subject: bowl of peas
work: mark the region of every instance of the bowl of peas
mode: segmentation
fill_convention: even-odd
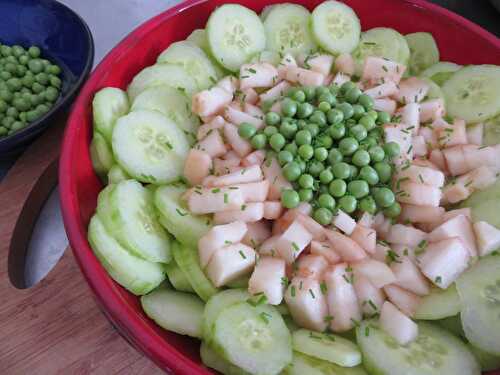
[[[67,110],[79,89],[86,79],[92,67],[94,56],[94,45],[91,33],[83,19],[69,8],[55,0],[21,0],[17,1],[0,0],[0,15],[2,15],[0,25],[0,158],[8,158],[20,152],[49,126],[53,124],[55,119]]]

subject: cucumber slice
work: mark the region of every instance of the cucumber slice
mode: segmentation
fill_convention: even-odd
[[[185,39],[188,41],[193,43],[203,50],[207,55],[211,55],[207,34],[205,30],[206,29],[196,29]]]
[[[234,72],[238,71],[241,65],[246,62],[255,54],[265,49],[266,42],[266,37],[263,24],[257,14],[253,11],[243,6],[236,4],[224,4],[211,13],[210,17],[207,23],[207,32],[210,49],[217,62],[227,69]]]
[[[500,143],[500,116],[497,116],[484,122],[484,129],[483,144],[489,146],[493,146]]]
[[[313,11],[311,23],[313,35],[319,45],[327,51],[333,54],[349,53],[355,49],[359,42],[361,30],[359,19],[354,11],[348,6],[343,3],[332,0],[321,2]]]
[[[266,5],[262,10],[260,14],[260,17],[263,22],[266,20],[267,16],[270,12],[275,6],[276,5]],[[278,5],[280,4],[275,4]]]
[[[130,179],[130,177],[119,165],[115,164],[110,169],[107,176],[109,185],[110,184],[114,184]]]
[[[194,295],[161,288],[163,289],[158,289],[147,295],[141,297],[141,304],[145,313],[161,327],[167,330],[197,338],[201,338],[201,328],[204,304],[199,298]]]
[[[120,118],[116,123],[112,140],[112,146],[115,157],[122,168],[130,175],[141,182],[158,184],[167,183],[177,180],[183,174],[184,163],[190,148],[187,136],[170,120],[158,112],[154,111],[138,110]]]
[[[266,36],[266,43],[267,49],[280,53],[289,53],[296,56],[302,53],[309,54],[317,50],[317,46],[310,31],[310,25],[311,15],[309,11],[301,5],[287,3],[274,5],[265,18],[264,25]]]
[[[197,84],[199,90],[207,89],[216,83],[217,74],[212,63],[202,49],[192,42],[186,41],[179,41],[172,44],[158,56],[157,61],[158,64],[167,63],[181,66],[193,77]]]
[[[410,70],[412,74],[417,75],[422,71],[431,66],[439,62],[439,50],[435,41],[431,33],[423,32],[417,32],[405,35],[405,38],[410,49]]]
[[[187,94],[189,97],[199,90],[195,80],[182,66],[164,63],[151,66],[144,69],[135,76],[129,85],[127,91],[130,101],[133,102],[138,95],[147,89],[155,86],[164,85],[178,89]]]
[[[420,79],[424,81],[429,85],[429,89],[427,95],[426,94],[426,99],[440,99],[438,98],[445,100],[444,95],[440,87],[434,81],[429,78],[425,77],[421,77]]]
[[[443,375],[447,374],[460,375],[480,375],[480,369],[478,363],[463,342],[448,332],[435,325],[424,322],[419,323],[419,335],[415,341],[405,346],[399,345],[394,339],[379,328],[374,321],[363,321],[356,330],[357,341],[363,355],[363,364],[369,373],[384,375]]]
[[[92,104],[94,129],[101,133],[105,137],[108,142],[110,142],[114,125],[118,118],[129,112],[129,104],[127,94],[119,88],[106,87],[97,92],[94,97]]]
[[[463,307],[461,314],[462,325],[467,339],[478,348],[491,354],[496,355],[500,355],[500,256],[490,256],[481,259],[476,264],[463,274],[459,278],[456,283],[458,293],[460,297]]]
[[[99,199],[97,212],[109,232],[116,238],[119,243],[133,254],[153,262],[167,263],[171,260],[170,249],[170,238],[158,222],[153,204],[153,195],[136,180],[127,180],[117,184],[112,190],[104,190]]]
[[[200,267],[198,259],[198,255],[196,250],[180,244],[175,241],[172,244],[172,252],[175,260],[179,267],[185,274],[194,290],[204,301],[208,301],[209,298],[218,292],[218,289],[214,287],[210,281],[205,275]]]
[[[414,316],[415,319],[428,320],[437,320],[456,315],[461,311],[461,304],[455,285],[453,284],[445,290],[437,288],[432,288],[431,293],[421,298],[420,304]]]
[[[371,56],[376,56],[388,59],[392,61],[400,63],[404,65],[408,65],[410,54],[409,48],[405,38],[398,32],[392,28],[377,27],[362,33],[360,41],[358,45],[352,54],[355,61],[357,74],[361,74],[366,57]]]
[[[213,339],[216,351],[232,363],[253,374],[277,374],[292,361],[292,355],[291,336],[281,316],[274,307],[267,305],[252,306],[246,302],[240,302],[228,307],[221,312],[215,322]]]
[[[111,168],[115,162],[114,159],[113,154],[109,145],[103,136],[99,132],[94,132],[94,135],[90,145],[90,154],[94,171],[100,176],[105,176]]]
[[[161,215],[161,223],[169,232],[175,236],[178,241],[187,246],[197,248],[199,239],[209,231],[212,225],[210,218],[205,215],[192,215],[183,204],[181,197],[186,190],[185,186],[178,184],[173,185],[160,186],[155,193],[155,205]]]
[[[457,313],[457,315],[450,317],[449,317],[436,321],[439,325],[456,336],[460,337],[461,338],[465,338],[465,334],[464,334],[460,318],[460,317]]]
[[[282,314],[283,319],[286,325],[290,332],[293,332],[301,328],[298,326],[290,315],[284,315]],[[276,306],[279,312],[279,308],[278,308],[280,305]],[[280,312],[281,314],[281,311]]]
[[[168,279],[174,288],[179,291],[184,292],[194,293],[194,290],[191,285],[186,275],[179,267],[173,258],[169,263],[165,265],[165,269]]]
[[[361,364],[361,353],[355,344],[348,340],[337,335],[319,333],[304,329],[300,329],[292,333],[292,344],[294,350],[311,356],[317,358],[345,367],[353,367]]]
[[[158,111],[175,123],[191,140],[196,138],[196,131],[200,123],[199,118],[192,113],[190,101],[187,96],[178,90],[168,86],[157,86],[146,90],[137,96],[132,104],[131,111],[143,110]]]
[[[227,375],[245,375],[250,374],[227,361],[219,355],[203,340],[200,347],[200,356],[202,361],[204,365],[210,368],[214,369],[222,374]]]
[[[498,369],[500,369],[500,356],[495,356],[481,350],[474,346],[470,344],[467,345],[469,349],[473,354],[479,363],[482,370],[487,371]]]
[[[500,67],[492,65],[476,65],[462,68],[456,72],[444,83],[442,87],[446,102],[447,111],[450,116],[462,118],[468,123],[472,123],[481,122],[500,114]]]
[[[473,222],[480,221],[485,221],[495,226],[500,229],[500,215],[497,214],[500,212],[500,181],[498,181],[489,187],[483,190],[474,192],[468,199],[461,203],[460,207],[471,207],[472,215]]]
[[[229,290],[221,291],[210,298],[205,305],[203,324],[203,336],[206,341],[210,342],[213,336],[213,332],[214,324],[217,318],[224,309],[236,303],[246,301],[250,296],[246,290],[240,289],[231,289]]]
[[[368,375],[366,371],[360,366],[350,368],[346,367],[341,367],[329,362],[317,359],[295,351],[293,354],[293,362],[283,371],[282,375]]]
[[[438,62],[421,72],[421,76],[430,78],[433,81],[440,86],[452,76],[454,72],[458,71],[462,66],[454,63],[448,62]]]
[[[165,278],[162,265],[156,263],[152,263],[132,255],[119,244],[106,230],[98,216],[95,215],[91,218],[88,230],[88,236],[89,242],[95,254],[111,277],[118,283],[131,292],[136,295],[142,295],[148,293],[159,285]]]

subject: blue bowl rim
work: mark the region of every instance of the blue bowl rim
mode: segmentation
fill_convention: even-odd
[[[95,45],[92,33],[88,25],[85,21],[79,14],[69,7],[61,2],[56,0],[51,0],[55,3],[74,14],[79,21],[83,26],[89,46],[89,53],[84,68],[77,81],[73,84],[65,95],[44,115],[35,121],[29,124],[21,130],[5,137],[0,138],[0,148],[1,150],[3,145],[7,151],[16,147],[17,143],[21,143],[26,139],[32,138],[29,133],[34,133],[34,137],[43,131],[47,120],[54,115],[61,109],[67,105],[69,101],[73,99],[88,77],[91,71],[94,62],[95,52]]]

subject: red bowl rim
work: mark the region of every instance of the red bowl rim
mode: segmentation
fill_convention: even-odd
[[[118,327],[122,334],[159,364],[167,363],[170,369],[184,373],[194,373],[202,371],[199,364],[186,357],[156,332],[148,326],[145,320],[137,316],[136,311],[128,305],[123,304],[116,290],[116,285],[105,272],[96,272],[95,268],[98,262],[90,248],[87,238],[87,230],[80,221],[80,209],[71,175],[73,168],[71,156],[73,146],[77,140],[77,129],[82,118],[85,114],[85,98],[91,96],[98,80],[105,72],[112,68],[113,63],[124,51],[124,46],[130,41],[139,39],[160,24],[186,9],[209,0],[187,0],[146,21],[135,29],[109,52],[99,64],[83,87],[76,101],[69,117],[63,140],[59,168],[60,201],[65,228],[76,260],[89,285],[108,316]],[[448,10],[424,0],[403,0],[405,2],[451,19],[500,49],[500,39],[486,30],[461,16]]]

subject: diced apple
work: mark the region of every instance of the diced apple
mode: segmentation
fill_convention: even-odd
[[[323,84],[325,77],[323,74],[313,71],[302,68],[289,66],[286,70],[286,80],[293,83],[297,83],[303,86],[320,86]]]
[[[233,98],[233,94],[219,87],[216,86],[209,89],[199,92],[192,97],[192,111],[200,116],[210,116],[215,115],[221,112],[225,106],[231,102]]]
[[[404,128],[402,124],[384,124],[383,127],[386,142],[393,142],[397,143],[400,147],[400,157],[403,159],[413,160],[412,137],[410,133]]]
[[[412,164],[405,168],[398,171],[395,177],[396,179],[401,181],[406,180],[419,184],[424,184],[437,187],[441,187],[444,185],[445,177],[443,173],[435,169]]]
[[[250,104],[254,105],[258,103],[259,99],[259,94],[252,88],[249,88],[241,90],[241,95],[238,95],[238,99],[245,103],[246,104]],[[251,113],[246,109],[247,107],[245,106],[245,112],[246,112],[254,116],[256,115]],[[258,107],[253,106],[257,109]]]
[[[364,316],[371,317],[380,312],[381,307],[385,300],[385,295],[382,289],[376,287],[365,277],[361,274],[356,274],[354,278],[354,287],[360,307]]]
[[[218,130],[214,130],[203,139],[197,143],[193,148],[197,150],[203,151],[209,154],[211,158],[219,157],[225,154],[227,150],[223,140]]]
[[[280,235],[274,235],[265,240],[260,246],[258,250],[259,254],[261,255],[265,255],[273,257],[277,257],[278,255],[276,249],[276,243],[280,237]]]
[[[244,112],[254,117],[260,118],[264,116],[264,112],[258,106],[251,104],[247,102],[244,102],[243,106]]]
[[[500,247],[500,230],[494,226],[484,221],[480,221],[473,224],[473,228],[477,239],[478,251],[479,256],[485,256],[489,254]]]
[[[261,166],[265,159],[266,154],[265,151],[261,150],[257,150],[249,154],[244,158],[242,160],[242,165],[245,167],[249,167],[255,165]]]
[[[411,131],[413,136],[419,135],[418,134],[420,127],[419,113],[420,109],[420,105],[417,103],[409,103],[399,109],[397,113],[401,116],[401,123],[406,125],[406,130]]]
[[[369,81],[373,84],[378,84],[387,81],[387,80],[392,81],[397,84],[400,82],[402,76],[406,70],[406,66],[392,61],[389,61],[380,57],[370,56],[365,59],[363,68],[362,77],[362,81]]]
[[[286,78],[287,70],[290,67],[297,67],[298,65],[295,59],[290,53],[286,53],[283,57],[278,65],[278,70],[279,78],[280,80],[284,80]]]
[[[484,126],[483,123],[479,123],[472,125],[468,126],[466,130],[468,143],[480,146],[482,145],[483,141]]]
[[[425,205],[439,207],[442,195],[441,189],[437,187],[419,183],[408,181],[404,182],[400,183],[400,189],[401,193],[396,194],[396,198],[399,202],[404,203],[418,205]]]
[[[305,248],[307,246],[308,246],[312,239],[312,235],[300,222],[296,220],[291,224],[288,228],[280,237],[276,243],[276,250],[281,257],[289,264],[292,264],[295,260]]]
[[[374,102],[373,109],[379,111],[384,111],[392,115],[396,112],[397,105],[396,101],[389,99],[382,98],[380,99],[374,99]]]
[[[289,189],[293,187],[290,182],[286,180],[282,173],[281,168],[275,157],[270,158],[262,164],[262,170],[264,174],[266,180],[270,181],[271,184],[268,199],[273,200],[280,200],[281,194],[282,189]]]
[[[461,239],[463,244],[466,248],[472,257],[477,256],[476,241],[470,220],[465,215],[459,215],[441,224],[430,233],[429,233],[427,238],[429,242],[435,242],[443,240],[447,238],[457,237]]]
[[[430,151],[429,157],[429,161],[430,161],[435,165],[446,175],[448,175],[448,169],[444,155],[442,151],[438,149],[432,149],[434,150]]]
[[[359,224],[357,224],[355,228],[350,237],[368,253],[372,254],[375,252],[376,242],[376,237],[377,233],[376,233],[375,229],[366,227]]]
[[[398,91],[398,87],[393,81],[389,81],[378,85],[364,91],[364,94],[376,99],[387,97],[395,95]]]
[[[379,213],[375,215],[374,220],[373,228],[377,231],[377,237],[381,239],[386,239],[386,238],[389,233],[392,226],[391,220],[385,217],[382,212],[379,212]]]
[[[209,123],[205,123],[198,128],[197,135],[197,140],[199,141],[206,137],[209,133],[215,131],[216,129],[220,129],[224,127],[225,123],[224,117],[220,116],[215,116]]]
[[[300,213],[297,216],[297,220],[310,232],[313,237],[314,240],[324,240],[326,237],[324,230],[324,227],[308,215],[307,215]]]
[[[443,128],[435,130],[438,142],[441,148],[450,147],[458,145],[462,145],[467,144],[467,136],[466,131],[465,122],[456,122],[448,127]]]
[[[324,273],[324,279],[327,290],[327,299],[329,315],[334,318],[330,321],[330,328],[335,332],[344,332],[351,329],[363,318],[354,287],[352,283],[353,277],[352,272],[349,272],[348,267],[346,263],[334,265]]]
[[[452,204],[460,202],[468,198],[472,193],[472,188],[468,187],[462,182],[457,181],[452,183],[448,183],[442,190],[443,194],[442,200],[442,204]]]
[[[496,172],[490,167],[486,166],[482,166],[468,172],[468,181],[472,181],[471,187],[475,190],[481,190],[485,189],[494,184],[497,178]]]
[[[310,245],[310,250],[311,254],[321,255],[331,264],[336,264],[340,262],[341,258],[334,250],[331,244],[327,241],[317,241],[313,240]]]
[[[270,220],[275,220],[279,218],[282,214],[284,210],[284,209],[280,201],[265,201],[264,204],[264,218]]]
[[[226,140],[231,146],[234,151],[242,158],[246,156],[251,153],[252,149],[251,143],[242,138],[238,133],[238,127],[229,122],[224,125],[224,135]]]
[[[382,262],[386,262],[388,252],[392,250],[390,246],[389,245],[382,242],[378,242],[376,245],[375,252],[372,256],[372,258],[378,261]]]
[[[272,305],[279,305],[283,299],[285,285],[283,281],[286,275],[285,270],[286,266],[285,261],[279,258],[267,257],[261,257],[256,264],[253,272],[249,280],[248,291],[252,294],[264,293],[267,299],[267,302]]]
[[[240,168],[237,170],[231,173],[217,177],[211,181],[211,186],[216,187],[220,187],[233,185],[250,183],[262,181],[263,177],[262,171],[259,165],[252,165],[254,166]],[[232,190],[238,190],[237,188]]]
[[[468,266],[468,262],[470,258],[470,254],[459,237],[445,239],[438,242],[430,243],[425,250],[425,252],[418,257],[419,265],[422,272],[427,278],[437,286],[444,289],[451,285]]]
[[[390,243],[407,245],[411,247],[415,247],[424,240],[426,239],[427,233],[410,226],[400,224],[396,224],[392,226],[392,227],[386,240]]]
[[[413,136],[412,139],[412,143],[414,155],[418,157],[421,156],[426,156],[428,152],[427,145],[425,138],[423,136],[417,135],[419,136]]]
[[[415,264],[407,257],[400,257],[395,261],[391,263],[391,268],[396,278],[395,284],[403,288],[416,294],[421,296],[429,294],[430,290],[429,286],[427,281]]]
[[[348,53],[343,53],[338,56],[335,60],[334,66],[336,71],[344,73],[348,75],[353,75],[355,72],[355,65],[354,60],[350,54]]]
[[[263,181],[233,185],[229,188],[233,189],[237,189],[241,190],[245,200],[245,202],[264,202],[266,199],[268,194],[270,183],[266,180]]]
[[[371,214],[365,211],[364,211],[360,218],[358,220],[357,224],[371,229],[374,223],[374,216]]]
[[[223,78],[217,82],[216,86],[225,89],[225,90],[233,95],[235,92],[240,86],[239,80],[236,77],[229,75]]]
[[[261,119],[250,115],[246,113],[231,106],[226,106],[224,113],[224,118],[230,123],[238,126],[245,122],[251,124],[257,129],[264,127],[264,121]]]
[[[241,243],[236,243],[216,250],[206,268],[206,273],[208,277],[216,287],[220,287],[246,274],[250,273],[253,268],[254,267],[257,255],[253,249]]]
[[[307,59],[307,63],[305,67],[313,71],[320,73],[325,76],[329,75],[331,71],[333,65],[334,59],[332,55],[326,54],[321,54],[317,55],[312,55]]]
[[[435,133],[432,129],[427,126],[421,126],[419,130],[418,135],[423,137],[426,143],[428,150],[437,149],[438,145],[437,137]]]
[[[312,206],[308,203],[302,202],[295,208],[287,210],[279,219],[273,222],[273,234],[283,233],[290,226],[292,222],[296,220],[300,214],[309,215],[312,210]]]
[[[247,227],[248,229],[244,237],[241,242],[255,249],[259,247],[264,241],[271,237],[271,231],[269,222],[263,220],[260,221],[251,223],[247,223]]]
[[[441,223],[443,223],[457,216],[462,215],[463,215],[469,219],[469,221],[472,221],[472,213],[471,208],[467,207],[466,208],[454,209],[455,210],[446,211],[442,217],[442,219]]]
[[[382,306],[380,318],[380,326],[386,333],[392,337],[401,345],[406,345],[415,340],[418,336],[418,325],[405,315],[391,303],[386,301]]]
[[[264,209],[262,202],[256,202],[254,203],[244,203],[238,208],[231,210],[221,211],[215,212],[213,220],[217,224],[224,224],[229,223],[235,221],[241,221],[250,223],[259,221],[263,219]]]
[[[376,288],[381,288],[396,281],[395,275],[393,274],[392,270],[388,267],[386,263],[382,262],[372,259],[367,259],[352,264],[352,268],[354,269],[355,275],[360,274],[367,278]]]
[[[189,210],[195,214],[204,214],[230,210],[238,210],[245,203],[243,195],[241,191],[223,187],[221,188],[204,188],[195,190],[195,193],[191,194],[190,195],[187,201]],[[231,221],[238,221],[236,219]]]
[[[325,233],[335,252],[340,255],[344,262],[359,261],[365,259],[367,255],[363,248],[350,238],[338,232],[331,230],[325,229]]]
[[[218,158],[213,158],[213,172],[215,176],[218,176],[231,173],[235,169],[240,166],[240,159],[230,159],[226,160]],[[191,169],[193,166],[188,166],[186,161],[185,167],[186,171]],[[199,184],[206,183],[208,180],[203,179]],[[206,186],[210,185],[213,178],[210,178],[210,183]]]
[[[282,81],[275,86],[263,93],[259,96],[261,102],[267,101],[270,100],[275,100],[282,96],[284,96],[285,92],[291,87],[290,83],[286,81]]]
[[[191,185],[196,185],[201,184],[204,178],[210,174],[210,170],[212,167],[212,160],[209,154],[203,151],[191,149],[186,159],[184,167],[184,175]]]
[[[468,145],[463,145],[461,146],[467,168],[466,172],[477,168],[483,166],[489,166],[498,169],[499,159],[498,149],[497,144],[495,147],[489,146],[479,146],[470,144]]]
[[[446,112],[445,109],[445,104],[442,98],[432,99],[424,101],[420,103],[420,122],[426,122],[433,121],[444,116]]]
[[[423,100],[427,94],[429,90],[429,85],[425,81],[420,79],[416,77],[410,77],[403,80],[399,83],[399,89],[394,96],[397,101],[403,104],[412,103],[417,103]]]
[[[248,64],[243,64],[240,69],[240,89],[253,88],[264,88],[271,87],[275,85],[278,78],[278,71],[272,64],[264,62],[258,62],[260,63]]]
[[[341,72],[337,72],[333,78],[332,82],[331,80],[331,85],[341,86],[346,82],[350,81],[351,80],[351,76],[345,73]]]
[[[408,316],[413,316],[420,303],[420,299],[417,295],[398,286],[393,284],[384,286],[384,291],[386,294],[389,301],[393,303],[401,311]]]
[[[411,223],[434,223],[437,219],[441,218],[445,211],[444,207],[422,206],[413,205],[407,204],[403,204],[401,207],[401,214],[399,218],[403,222],[409,221]]]
[[[343,232],[347,235],[351,235],[354,230],[356,226],[356,223],[354,219],[350,216],[338,208],[337,212],[332,221],[333,225]]]
[[[285,294],[285,300],[292,316],[294,320],[299,326],[316,331],[323,332],[327,327],[327,322],[326,318],[328,314],[328,308],[326,299],[321,290],[320,282],[318,280],[307,278],[294,277],[291,282]]]
[[[442,151],[446,164],[451,175],[455,176],[463,174],[469,171],[470,169],[466,163],[465,158],[463,151],[463,146],[453,146],[455,147],[450,147],[443,150]]]
[[[312,278],[320,280],[324,272],[328,266],[328,260],[321,255],[313,254],[308,254],[300,257],[297,263],[297,275],[301,277],[308,278]]]

